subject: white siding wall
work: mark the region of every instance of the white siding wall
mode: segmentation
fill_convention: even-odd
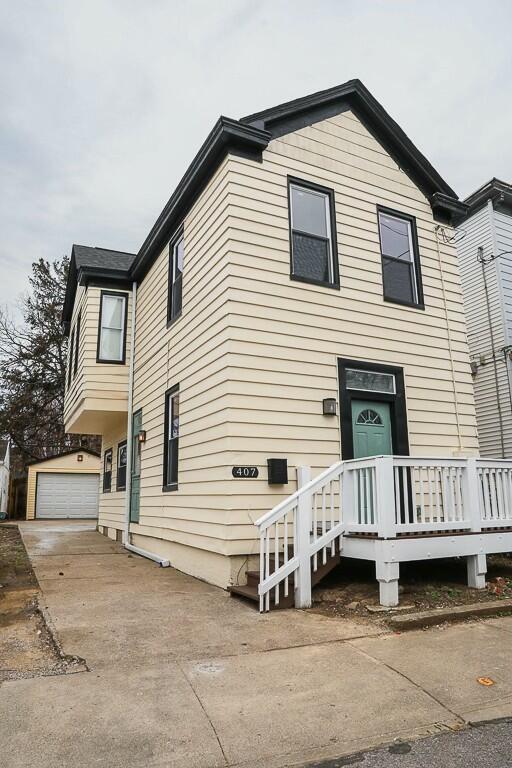
[[[461,225],[458,236],[464,235],[457,245],[461,274],[469,344],[471,358],[480,364],[474,383],[479,438],[481,455],[491,457],[512,456],[512,427],[506,368],[501,350],[505,344],[504,314],[497,268],[500,260],[484,265],[489,302],[486,301],[482,266],[477,260],[477,248],[482,245],[485,258],[496,252],[493,228],[493,210],[487,206],[477,212]],[[496,370],[492,358],[493,345],[496,352]],[[500,418],[503,426],[503,449],[501,437]],[[501,284],[506,285],[506,274]],[[481,357],[486,362],[480,366]],[[497,392],[501,409],[500,416]]]

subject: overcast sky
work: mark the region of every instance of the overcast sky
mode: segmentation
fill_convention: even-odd
[[[186,0],[0,0],[0,305],[12,305],[17,295],[26,289],[30,263],[41,256],[50,260],[69,253],[73,242],[136,252],[218,115],[234,118],[359,77],[462,198],[493,176],[512,182],[512,101],[510,97],[512,0],[418,0]]]

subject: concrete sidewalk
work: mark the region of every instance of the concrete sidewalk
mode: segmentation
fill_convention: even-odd
[[[70,675],[9,681],[0,687],[0,736],[2,763],[10,768],[98,766],[132,768],[160,766],[284,766],[351,753],[384,742],[463,726],[466,721],[512,715],[512,617],[400,635],[382,634],[371,623],[334,619],[292,610],[262,615],[233,599],[223,591],[125,552],[119,545],[95,532],[91,524],[35,522],[20,525],[49,613],[64,651],[84,658],[89,671]],[[487,688],[478,684],[476,677],[490,676],[496,684]]]

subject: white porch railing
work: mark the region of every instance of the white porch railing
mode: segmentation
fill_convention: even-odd
[[[282,596],[288,597],[292,573],[296,607],[308,607],[311,603],[311,575],[330,554],[334,555],[337,538],[341,552],[343,534],[366,534],[384,540],[427,534],[434,537],[450,531],[457,533],[488,531],[499,528],[512,527],[512,461],[469,458],[431,458],[392,456],[383,456],[339,462],[326,470],[313,480],[309,479],[309,467],[298,468],[298,490],[257,521],[260,538],[260,611],[269,610],[272,589],[276,605]]]

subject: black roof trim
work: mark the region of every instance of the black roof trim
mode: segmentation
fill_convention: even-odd
[[[508,213],[512,213],[512,185],[498,179],[494,177],[465,198],[464,202],[467,208],[465,215],[460,217],[457,222],[459,224],[485,206],[490,199],[494,208]]]
[[[367,89],[359,79],[353,79],[339,86],[315,93],[242,118],[242,122],[270,131],[273,138],[313,123],[349,108],[354,111],[397,161],[402,169],[410,176],[429,199],[436,193],[443,193],[447,198],[458,200],[457,195],[438,173],[423,154],[418,150],[405,133]]]
[[[221,116],[203,144],[155,223],[137,255],[130,271],[130,276],[138,280],[142,279],[151,263],[152,257],[158,254],[200,194],[211,175],[228,151],[235,151],[259,160],[271,137],[270,133],[229,118]]]
[[[79,448],[73,449],[40,459],[30,461],[26,463],[26,466],[31,466],[36,464],[43,463],[47,461],[71,455],[78,453],[86,453],[94,456],[100,458],[101,454],[91,449],[83,447],[85,448]]]

